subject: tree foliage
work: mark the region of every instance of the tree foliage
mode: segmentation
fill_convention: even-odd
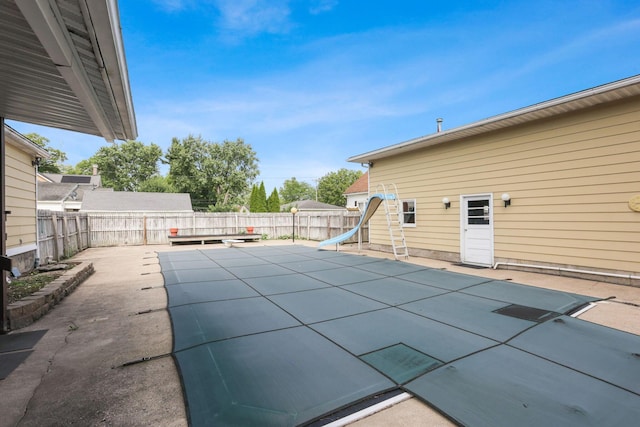
[[[250,202],[250,211],[253,213],[261,213],[268,212],[268,204],[264,182],[259,185],[254,185],[252,189],[251,197]]]
[[[285,204],[302,200],[315,200],[316,192],[315,188],[308,183],[299,181],[294,176],[292,178],[284,181],[283,185],[280,189],[280,197],[283,204]]]
[[[93,173],[93,166],[91,158],[89,159],[85,159],[80,161],[74,166],[65,166],[63,169],[63,173],[67,174],[84,175],[89,175]]]
[[[138,141],[129,140],[124,142],[103,146],[88,160],[79,163],[79,168],[84,170],[90,165],[97,165],[104,187],[112,188],[117,191],[140,191],[142,183],[159,174],[158,165],[162,155],[162,149],[156,144],[147,145]]]
[[[259,212],[267,212],[267,201],[266,190],[264,184],[264,182],[261,182],[260,186],[259,186],[257,195],[258,195],[257,199],[259,208]]]
[[[58,149],[49,146],[49,139],[36,133],[29,133],[24,136],[34,143],[47,151],[51,156],[47,159],[41,159],[38,167],[38,171],[46,173],[62,173],[63,163],[67,158],[66,153]]]
[[[171,193],[175,192],[167,177],[157,175],[150,178],[140,184],[138,191],[143,192],[150,192]]]
[[[200,136],[190,135],[184,139],[173,138],[171,145],[166,154],[166,161],[170,167],[168,177],[169,181],[177,192],[190,193],[194,209],[203,210],[210,209],[211,205],[216,210],[232,210],[232,205],[241,203],[252,182],[259,173],[257,165],[258,161],[255,151],[240,138],[235,141],[226,140],[222,143],[213,143],[205,140]]]
[[[258,188],[256,184],[252,185],[251,193],[249,199],[249,209],[251,210],[252,205],[253,206],[257,206],[257,196]]]
[[[344,191],[358,179],[362,175],[362,171],[352,170],[343,168],[335,172],[331,172],[319,179],[318,186],[318,197],[319,201],[339,206],[344,206],[346,203],[346,198],[344,195]]]
[[[280,212],[280,200],[279,196],[278,191],[274,188],[271,194],[267,200],[267,211],[270,212]]]

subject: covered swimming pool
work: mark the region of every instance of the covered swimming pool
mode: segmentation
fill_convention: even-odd
[[[640,415],[640,337],[569,317],[594,298],[420,266],[414,264],[291,245],[195,250],[159,253],[174,333],[173,353],[181,375],[191,425],[300,425],[333,421],[337,411],[395,390],[407,391],[461,425],[616,425],[633,424]]]

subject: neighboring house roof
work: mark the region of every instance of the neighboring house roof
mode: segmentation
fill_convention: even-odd
[[[67,183],[89,185],[97,187],[101,187],[101,175],[76,175],[64,174],[44,173],[40,174],[48,181],[52,183]]]
[[[38,182],[38,201],[55,201],[72,200],[83,201],[85,193],[94,191],[107,192],[113,192],[113,189],[73,183]]]
[[[294,206],[300,211],[308,211],[312,210],[316,211],[321,210],[345,210],[345,207],[333,205],[312,200],[303,200],[300,201],[289,203],[282,206],[283,211],[287,212]]]
[[[562,114],[580,110],[604,103],[640,95],[640,74],[632,77],[589,89],[579,92],[492,117],[463,126],[414,139],[350,157],[346,161],[361,163],[372,163],[376,160],[463,138],[482,134]]]
[[[166,193],[134,192],[118,191],[108,192],[96,191],[94,192],[85,192],[81,210],[82,212],[93,211],[112,211],[116,212],[121,211],[127,212],[132,211],[193,212],[190,196],[188,193]]]
[[[0,57],[3,65],[0,69],[0,116],[14,120],[101,136],[110,141],[117,139],[136,139],[137,132],[116,0],[62,0],[32,1],[2,0],[0,4]]]
[[[6,142],[14,146],[24,152],[30,154],[35,157],[45,158],[49,158],[50,155],[45,149],[34,143],[23,135],[15,130],[9,126],[5,124],[4,128],[5,132]]]
[[[363,174],[350,186],[344,191],[343,195],[348,195],[364,193],[368,193],[368,171]]]

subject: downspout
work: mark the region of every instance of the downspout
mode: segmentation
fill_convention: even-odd
[[[373,166],[373,161],[369,161],[366,163],[361,163],[361,167],[367,167],[367,199],[368,201],[371,194],[370,189],[370,183],[371,177],[370,170]],[[358,231],[358,252],[362,251],[362,227],[360,227]],[[371,230],[369,226],[368,231],[368,239],[369,245],[371,242]],[[366,202],[365,205],[366,208]]]
[[[529,264],[516,263],[508,262],[496,262],[492,268],[497,269],[499,265],[527,268],[534,268],[539,269],[556,271],[561,272],[561,271],[575,273],[586,274],[609,277],[630,279],[631,280],[640,280],[640,276],[625,274],[610,273],[588,270],[577,269],[562,267],[548,266]]]
[[[39,157],[36,157],[33,163],[35,170],[35,204],[36,210],[35,208],[36,214],[36,255],[34,261],[34,268],[38,268],[40,261],[40,247],[39,230],[38,209],[37,205],[38,199],[38,178],[40,159]]]

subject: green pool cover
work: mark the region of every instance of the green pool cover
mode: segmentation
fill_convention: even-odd
[[[585,425],[632,425],[640,416],[640,337],[566,316],[594,298],[391,261],[291,245],[272,247],[262,246],[159,253],[174,335],[173,353],[180,372],[191,426],[291,426],[334,421],[333,413],[392,390],[404,390],[418,397],[459,424],[484,426]]]

